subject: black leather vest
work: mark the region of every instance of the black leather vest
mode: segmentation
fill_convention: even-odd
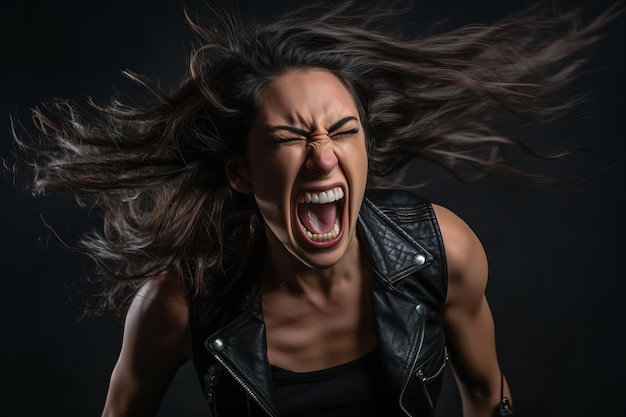
[[[375,272],[373,297],[379,356],[382,363],[387,386],[391,387],[401,409],[408,416],[432,416],[441,387],[442,372],[447,360],[447,355],[441,317],[447,291],[447,271],[442,238],[432,207],[427,201],[407,191],[368,190],[359,214],[360,238],[367,248],[371,266]],[[241,281],[249,283],[246,289],[218,302],[201,299],[192,299],[191,320],[194,355],[193,361],[205,395],[215,417],[230,416],[278,416],[271,397],[272,386],[270,366],[267,360],[265,330],[261,307],[260,286],[257,279],[258,268],[251,267]],[[249,265],[255,265],[255,260],[250,260]]]

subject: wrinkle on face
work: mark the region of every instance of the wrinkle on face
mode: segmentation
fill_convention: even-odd
[[[333,150],[333,141],[329,136],[325,135],[319,135],[320,139],[311,140],[307,142],[306,147],[308,151],[315,151],[320,152],[326,150]]]
[[[267,86],[262,94],[253,126],[249,134],[246,153],[246,167],[251,189],[268,230],[269,252],[277,263],[285,263],[285,251],[293,255],[298,267],[305,266],[321,270],[339,263],[348,252],[352,253],[358,245],[355,241],[358,216],[367,180],[367,154],[364,135],[354,97],[336,76],[326,70],[293,70],[283,74]],[[339,239],[326,247],[312,241],[303,234],[298,211],[300,198],[307,192],[322,192],[340,187],[345,196],[339,206],[337,221],[340,227]]]

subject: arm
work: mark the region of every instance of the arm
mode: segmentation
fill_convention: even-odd
[[[171,272],[166,272],[144,283],[131,303],[125,322],[122,346],[119,357],[112,373],[102,417],[149,416],[155,415],[165,392],[177,371],[191,355],[191,339],[189,325],[189,307],[186,289],[177,275]]]
[[[454,372],[462,399],[463,413],[464,417],[497,417],[501,391],[501,373],[497,359],[493,318],[485,296],[488,272],[487,261],[482,245],[477,237],[465,222],[449,210],[440,206],[433,206],[442,232],[448,267],[448,292],[443,317],[449,352]],[[510,393],[505,380],[504,385],[504,395],[510,397]]]

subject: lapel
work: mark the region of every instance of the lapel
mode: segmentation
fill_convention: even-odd
[[[423,344],[427,308],[412,295],[402,292],[402,279],[407,277],[428,266],[434,259],[433,255],[429,252],[370,200],[365,198],[359,217],[362,234],[367,244],[370,263],[375,273],[373,292],[373,303],[379,352],[385,377],[398,395],[402,396],[408,382],[408,376],[412,373]]]

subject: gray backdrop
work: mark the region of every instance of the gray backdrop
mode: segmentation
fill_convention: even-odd
[[[495,316],[499,358],[513,390],[517,407],[523,416],[597,416],[620,415],[625,370],[623,330],[624,257],[623,176],[625,168],[623,106],[625,94],[623,48],[624,18],[610,26],[614,35],[591,55],[594,71],[573,84],[570,91],[588,93],[591,98],[578,109],[581,116],[543,129],[522,129],[539,147],[582,146],[588,149],[560,161],[533,165],[541,173],[570,179],[551,185],[531,186],[506,184],[489,178],[463,185],[443,176],[419,192],[455,211],[472,226],[485,245],[491,263],[488,296]],[[0,182],[2,213],[0,220],[2,283],[0,297],[2,333],[0,415],[85,417],[99,415],[121,340],[121,327],[114,317],[79,320],[81,293],[92,289],[80,279],[90,266],[88,261],[64,249],[52,230],[70,245],[80,234],[98,224],[97,215],[76,207],[68,197],[34,199],[5,180]],[[144,0],[113,0],[98,2],[29,0],[3,2],[0,7],[2,103],[0,109],[4,126],[0,142],[2,157],[10,155],[9,116],[27,119],[29,107],[56,97],[72,98],[84,105],[88,96],[100,103],[116,91],[137,93],[119,73],[125,67],[158,79],[163,86],[174,85],[185,69],[185,55],[192,39],[183,19],[182,0],[159,2]],[[522,1],[420,1],[404,19],[414,27],[446,18],[449,26],[493,21],[529,3]],[[159,416],[199,416],[208,413],[190,366],[182,369],[165,399]],[[442,416],[460,416],[457,393],[449,373],[438,413]],[[239,1],[241,10],[271,16],[282,3],[274,1],[258,3]],[[433,169],[418,162],[409,172],[408,182],[421,182]],[[588,5],[593,13],[604,8],[611,2],[603,0]],[[581,0],[553,2],[556,8],[584,4]],[[188,0],[189,7],[196,11],[203,2]]]

